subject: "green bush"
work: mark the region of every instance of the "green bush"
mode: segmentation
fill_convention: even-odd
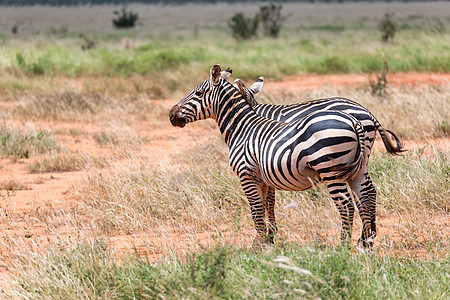
[[[252,18],[246,18],[243,13],[236,13],[231,19],[228,24],[232,31],[233,35],[236,39],[250,39],[256,36],[257,31],[259,23],[259,19],[258,15]]]
[[[262,23],[263,29],[266,36],[274,37],[278,37],[282,24],[286,18],[281,16],[282,5],[275,5],[272,3],[269,4],[261,7],[260,6],[259,17]]]
[[[113,19],[113,23],[116,28],[129,28],[134,27],[136,22],[138,18],[138,14],[132,11],[133,10],[128,10],[127,7],[123,7],[120,11],[116,10],[115,9],[114,14],[117,18]]]

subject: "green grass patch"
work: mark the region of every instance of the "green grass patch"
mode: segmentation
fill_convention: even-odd
[[[321,25],[316,28],[294,29],[290,28],[278,39],[263,38],[247,41],[236,41],[223,33],[217,35],[208,33],[197,37],[185,36],[178,37],[168,36],[155,37],[150,41],[140,38],[135,49],[124,49],[116,39],[104,37],[103,46],[84,52],[75,44],[79,41],[69,38],[45,42],[32,40],[22,43],[12,43],[0,56],[3,72],[29,75],[74,76],[110,76],[127,77],[134,74],[160,77],[169,92],[180,87],[185,81],[205,79],[212,64],[217,63],[234,68],[239,78],[275,77],[300,72],[325,73],[355,73],[379,70],[381,53],[385,53],[388,60],[390,72],[430,71],[435,72],[448,72],[450,68],[449,45],[450,33],[444,32],[420,31],[416,29],[404,30],[396,34],[395,43],[389,44],[382,43],[378,32],[375,28],[347,29],[330,25]],[[22,53],[23,47],[30,50]],[[170,81],[175,79],[175,88]],[[354,45],[364,45],[359,48]]]
[[[107,244],[101,241],[79,243],[75,248],[63,247],[53,248],[42,254],[24,254],[19,263],[20,267],[15,273],[17,283],[10,291],[12,298],[55,299],[77,299],[81,298],[98,299],[143,299],[147,298],[184,299],[271,299],[275,298],[288,299],[311,298],[338,299],[404,299],[408,298],[437,299],[445,298],[449,291],[448,259],[432,259],[427,261],[406,257],[384,256],[355,253],[346,248],[336,247],[317,248],[311,247],[303,247],[293,244],[280,244],[268,253],[259,253],[227,246],[217,246],[202,252],[188,253],[185,259],[175,256],[168,260],[159,262],[155,264],[136,256],[132,256],[118,264],[114,258]]]

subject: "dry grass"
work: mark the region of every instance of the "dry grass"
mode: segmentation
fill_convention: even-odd
[[[0,154],[4,157],[9,157],[15,160],[21,158],[28,158],[34,155],[46,153],[52,151],[56,151],[60,149],[60,147],[54,138],[49,135],[45,130],[26,130],[4,125],[0,125]]]
[[[9,177],[11,178],[4,179],[0,181],[0,190],[6,190],[13,191],[22,190],[26,190],[31,189],[26,185],[28,184],[23,182],[19,180],[18,180],[13,177]]]
[[[88,169],[93,168],[100,168],[106,166],[105,158],[96,158],[86,154],[80,153],[75,153],[64,151],[66,152],[55,152],[48,154],[44,156],[39,156],[31,163],[28,166],[29,171],[33,173],[54,172],[60,172],[79,171]]]
[[[205,145],[199,145],[172,159],[156,157],[135,157],[110,172],[92,173],[82,182],[74,187],[73,195],[94,209],[98,226],[105,232],[120,232],[124,233],[149,231],[159,235],[169,227],[175,230],[194,232],[205,230],[215,230],[224,225],[233,226],[237,233],[242,228],[254,228],[249,215],[250,210],[237,178],[227,164],[227,150],[223,142],[217,140]],[[370,173],[378,190],[378,214],[384,218],[407,216],[408,221],[394,230],[402,237],[402,242],[380,235],[380,239],[390,240],[391,246],[399,248],[405,240],[411,241],[412,237],[420,237],[421,242],[441,249],[440,245],[447,244],[441,240],[446,234],[435,229],[447,226],[437,221],[429,231],[430,217],[439,219],[450,211],[450,203],[447,198],[449,181],[448,175],[449,157],[448,150],[432,148],[425,156],[421,151],[412,152],[403,156],[395,158],[376,153],[370,161]],[[280,239],[289,238],[297,241],[335,243],[340,222],[334,205],[323,187],[301,192],[277,192],[277,205],[276,209],[280,228]],[[405,249],[417,247],[417,244],[403,245]],[[361,223],[356,221],[355,237]]]
[[[354,100],[369,109],[372,113],[380,122],[384,128],[392,130],[401,137],[405,139],[414,139],[419,140],[431,137],[444,137],[448,136],[448,125],[450,106],[448,99],[450,92],[450,84],[444,84],[439,86],[425,87],[424,86],[412,88],[407,86],[401,87],[388,87],[386,99],[380,99],[376,96],[372,96],[368,88],[346,88],[342,89],[326,88],[317,89],[305,92],[291,91],[282,91],[270,93],[264,93],[257,99],[259,103],[268,103],[287,104],[334,96],[341,96]]]
[[[119,147],[123,148],[123,147],[127,148],[131,146],[136,146],[145,143],[146,139],[139,137],[135,131],[131,127],[112,127],[105,130],[100,131],[94,134],[94,138],[100,146],[104,146]]]

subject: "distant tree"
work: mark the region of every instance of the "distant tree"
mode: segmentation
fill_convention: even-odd
[[[282,4],[276,5],[270,2],[270,4],[260,7],[259,15],[259,19],[261,20],[265,36],[278,37],[283,22],[285,21],[286,17],[282,17],[281,14]]]
[[[393,40],[396,29],[396,24],[394,21],[394,13],[386,13],[384,18],[379,23],[378,27],[382,34],[382,38],[381,36],[383,42],[388,42],[390,38],[392,40]]]
[[[113,23],[116,28],[129,28],[134,27],[136,22],[138,18],[138,14],[132,11],[133,10],[129,10],[124,6],[121,10],[121,11],[116,10],[113,12],[116,17],[117,18],[113,19]]]
[[[250,39],[257,35],[256,34],[259,23],[259,19],[258,15],[252,18],[246,18],[243,13],[236,13],[231,19],[228,23],[228,26],[232,29],[233,35],[236,39]]]

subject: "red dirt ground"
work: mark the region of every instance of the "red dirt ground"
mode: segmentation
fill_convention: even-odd
[[[0,203],[0,229],[2,236],[0,243],[0,269],[7,278],[11,249],[16,239],[22,246],[37,248],[56,243],[62,239],[71,237],[75,238],[80,230],[62,219],[49,227],[39,217],[41,211],[44,219],[50,211],[62,210],[67,211],[73,210],[80,205],[79,200],[71,198],[67,193],[73,184],[85,176],[85,172],[76,172],[31,174],[27,169],[27,158],[14,163],[7,159],[1,159],[0,164],[0,176],[2,180],[10,178],[24,182],[30,189],[15,191],[0,191],[2,199]],[[254,234],[253,228],[244,228],[236,237],[229,228],[230,224],[225,224],[213,232],[178,232],[172,228],[167,228],[166,234],[157,236],[150,233],[144,233],[129,235],[113,235],[109,237],[111,243],[118,252],[132,252],[133,248],[155,260],[167,250],[174,249],[181,254],[189,248],[218,242],[213,236],[222,236],[227,241],[243,247],[250,245]],[[186,126],[181,133],[168,122],[154,130],[150,130],[147,123],[137,123],[135,130],[140,136],[151,137],[144,147],[145,151],[171,156],[182,152],[186,147],[212,138],[210,131],[197,127]],[[328,75],[324,76],[300,74],[286,77],[283,81],[266,81],[265,91],[273,91],[279,89],[313,89],[325,85],[336,87],[362,85],[367,84],[367,79],[360,75]],[[389,83],[393,85],[431,85],[450,81],[450,74],[436,74],[411,73],[389,75]],[[98,156],[108,154],[108,148],[102,148],[90,137],[80,137],[77,142],[72,136],[56,135],[62,142],[63,146],[72,150],[78,150]],[[380,216],[378,220],[380,232],[377,238],[378,244],[385,237],[401,240],[396,228],[405,222],[405,217],[395,216]],[[450,223],[448,218],[431,219],[429,225],[442,232],[443,238],[448,238],[450,234]],[[79,129],[81,123],[68,123],[54,122],[50,124],[39,122],[39,128],[72,128]],[[450,138],[436,139],[432,143],[446,149],[450,148]],[[407,148],[414,149],[430,142],[429,141],[406,141]],[[83,131],[96,132],[96,124],[83,124]],[[160,104],[169,108],[176,100],[160,100]],[[427,252],[425,246],[413,255],[426,256]],[[377,138],[376,151],[384,151],[383,146]],[[82,217],[79,221],[86,221]],[[355,243],[357,237],[354,233]]]

